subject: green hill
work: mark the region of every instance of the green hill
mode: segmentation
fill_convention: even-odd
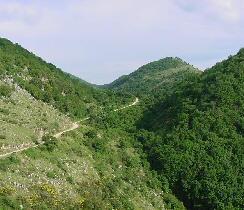
[[[13,83],[18,84],[21,88],[25,89],[35,98],[52,105],[59,110],[73,118],[79,118],[87,116],[93,110],[97,110],[101,107],[113,108],[117,106],[118,107],[129,101],[133,101],[132,96],[117,94],[110,91],[103,91],[95,89],[90,85],[73,76],[64,72],[52,64],[46,62],[32,53],[23,48],[19,44],[14,44],[8,40],[1,38],[0,41],[0,76],[2,79],[6,78],[11,79]],[[97,108],[91,108],[92,107],[97,107]]]
[[[123,76],[109,85],[102,86],[103,91],[74,76],[64,72],[21,47],[5,39],[0,39],[0,190],[0,209],[156,209],[191,209],[195,210],[216,209],[244,209],[244,176],[244,146],[243,142],[244,130],[244,48],[235,55],[202,72],[178,58],[167,58],[147,64],[127,76]],[[53,134],[70,127],[74,120],[80,125],[77,129],[64,133],[58,138],[54,138]],[[32,148],[6,156],[2,155],[32,145]],[[140,97],[140,102],[134,106],[130,106],[135,99],[134,95]]]
[[[125,119],[130,116],[136,116],[136,108],[130,105],[136,99],[132,94],[97,89],[77,78],[64,72],[18,45],[13,43],[6,39],[0,39],[0,159],[0,209],[73,209],[156,209],[185,209],[182,203],[169,191],[165,192],[157,172],[152,170],[141,145],[136,142],[134,133],[129,132],[135,126]],[[80,125],[77,129],[64,133],[58,138],[53,137],[58,131],[70,128],[72,123],[73,119]],[[121,109],[115,112],[114,110],[126,106],[128,111]],[[22,148],[30,148],[19,152]],[[133,114],[128,114],[130,109]],[[89,119],[82,121],[84,117]]]
[[[102,86],[102,88],[118,90],[125,92],[133,93],[133,94],[138,96],[147,95],[154,95],[159,96],[166,93],[172,89],[174,85],[176,86],[189,75],[194,74],[198,74],[202,72],[190,65],[183,61],[179,58],[166,57],[166,58],[146,64],[130,74],[119,78],[110,84]]]
[[[243,144],[244,126],[244,113],[243,109],[244,99],[244,49],[242,49],[234,56],[229,56],[229,58],[217,64],[200,75],[189,78],[170,95],[165,100],[158,103],[150,110],[137,122],[137,126],[142,129],[138,135],[138,139],[143,145],[153,169],[157,170],[167,181],[172,190],[185,205],[189,209],[243,209],[244,181],[243,175],[244,167],[243,160],[244,148]]]

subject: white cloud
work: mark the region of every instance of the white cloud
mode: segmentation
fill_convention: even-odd
[[[27,24],[36,24],[40,21],[41,15],[41,11],[37,7],[32,5],[26,6],[27,5],[22,5],[18,3],[8,2],[10,3],[0,2],[0,22],[5,22],[14,21],[23,22]]]
[[[207,18],[211,19],[220,20],[227,22],[236,22],[243,18],[244,2],[240,0],[208,0],[200,1],[180,0],[174,0],[174,3],[182,9],[187,12],[192,12],[200,14],[198,15],[203,15]]]
[[[226,1],[220,0],[214,0],[216,1],[211,1],[211,8],[209,8],[209,12],[213,14],[216,14],[218,17],[219,18],[229,22],[234,22],[238,21],[243,17],[243,13],[244,5],[241,1],[233,0],[224,0]]]

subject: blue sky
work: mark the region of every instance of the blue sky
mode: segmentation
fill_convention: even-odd
[[[7,38],[13,42],[18,43],[25,48],[65,71],[77,76],[91,83],[100,84],[109,83],[121,76],[130,73],[146,63],[169,56],[179,57],[202,70],[209,67],[235,53],[244,46],[244,0],[206,0],[202,1],[184,0],[59,0],[0,0],[0,36]]]

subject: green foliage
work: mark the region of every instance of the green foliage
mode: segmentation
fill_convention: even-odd
[[[14,89],[14,88],[9,85],[5,84],[1,84],[3,85],[0,85],[0,96],[9,97]]]
[[[33,96],[37,99],[52,105],[59,110],[73,118],[81,118],[87,116],[90,112],[91,105],[96,105],[97,107],[106,106],[117,106],[125,104],[128,101],[132,101],[132,96],[129,94],[119,94],[106,90],[98,90],[89,84],[84,82],[80,79],[62,71],[54,65],[46,62],[41,59],[20,46],[20,45],[11,43],[9,40],[1,38],[0,53],[1,74],[3,78],[11,78],[17,84],[28,91]],[[11,88],[6,85],[0,85],[0,96],[2,95],[8,97],[11,93]],[[94,112],[101,111],[101,107],[99,110],[94,110]]]
[[[16,154],[14,153],[12,153],[9,158],[10,162],[13,163],[19,163],[20,161],[20,160]]]
[[[53,152],[57,145],[57,139],[54,137],[50,135],[44,135],[42,138],[43,143],[44,141],[44,145],[49,152]]]
[[[84,136],[87,136],[89,138],[93,138],[97,137],[97,131],[94,129],[90,130],[84,134],[86,135]]]
[[[1,105],[0,112],[4,125],[8,123],[20,130],[28,124],[20,121],[9,107],[19,107],[19,102],[12,97],[16,91],[12,87],[11,83],[16,87],[20,86],[28,91],[36,98],[52,105],[73,118],[90,117],[80,128],[66,133],[57,140],[51,134],[43,136],[41,144],[36,148],[31,148],[22,152],[0,160],[0,209],[20,209],[22,204],[25,209],[164,209],[185,209],[184,205],[189,209],[244,209],[243,201],[244,171],[244,113],[243,109],[244,101],[244,49],[201,74],[191,66],[178,58],[166,58],[143,66],[128,76],[123,76],[113,83],[103,87],[121,91],[99,90],[72,75],[64,73],[53,65],[46,62],[21,47],[5,39],[0,39],[0,77],[6,80],[0,84]],[[37,126],[46,130],[49,125],[56,130],[60,129],[58,124],[49,120],[48,113],[40,114]],[[140,105],[125,110],[113,111],[134,100],[131,93],[140,96]],[[9,138],[8,128],[2,126],[0,138],[2,146]],[[31,139],[37,143],[32,127]]]
[[[24,150],[24,154],[25,154],[29,157],[33,159],[36,159],[37,158],[37,154],[38,154],[34,148],[30,148],[26,150]]]
[[[207,70],[199,76],[192,76],[183,81],[181,85],[176,89],[162,101],[151,107],[137,123],[138,128],[148,129],[142,130],[137,135],[137,139],[142,143],[152,167],[168,180],[170,187],[175,195],[190,209],[244,209],[243,202],[242,203],[244,193],[241,187],[244,183],[244,177],[239,175],[244,172],[243,156],[244,152],[243,141],[243,118],[244,114],[243,109],[244,80],[243,49],[238,54],[229,58]]]
[[[29,125],[28,136],[32,141],[39,144],[22,152],[0,160],[0,172],[1,187],[6,188],[9,184],[14,191],[4,191],[0,196],[0,201],[2,209],[131,209],[163,209],[162,185],[156,173],[150,171],[150,167],[142,150],[142,145],[135,140],[134,133],[129,133],[135,129],[134,123],[137,113],[136,109],[131,108],[132,117],[122,110],[118,111],[118,115],[114,114],[113,110],[120,108],[131,103],[136,98],[129,93],[116,92],[108,90],[98,90],[78,79],[64,73],[53,65],[46,62],[24,49],[19,44],[13,44],[5,39],[0,39],[0,51],[1,77],[6,80],[6,84],[12,84],[17,89],[11,92],[5,87],[1,88],[5,96],[1,102],[7,106],[1,106],[0,114],[4,117],[4,120],[16,128],[17,132]],[[32,106],[42,107],[48,103],[73,118],[82,118],[90,115],[90,120],[86,122],[87,126],[66,133],[57,139],[51,134],[62,128],[54,121],[48,111],[44,112],[40,109],[38,114],[29,112]],[[13,112],[11,107],[22,107],[23,103],[18,97],[18,92],[22,93],[25,88],[34,98],[26,93],[27,101],[38,99],[44,103],[29,103],[24,110],[25,115],[21,115],[22,111]],[[3,126],[3,134],[9,137],[8,129]],[[44,132],[50,135],[44,135],[40,141],[40,137]],[[25,147],[25,142],[21,145]]]
[[[102,88],[117,90],[124,92],[132,93],[140,98],[146,95],[161,97],[172,90],[176,86],[183,80],[190,75],[198,74],[201,72],[179,58],[166,57],[166,58],[155,61],[142,66],[137,70],[127,76],[123,76],[116,80],[110,84],[102,86]]]
[[[0,193],[1,204],[3,209],[18,209],[22,206],[27,209],[151,209],[161,209],[163,205],[160,182],[157,178],[156,173],[151,173],[146,160],[134,147],[133,142],[134,138],[130,134],[118,129],[109,129],[104,132],[96,128],[98,136],[94,140],[86,136],[82,138],[84,130],[80,128],[72,132],[76,132],[75,138],[71,135],[67,135],[58,139],[56,149],[51,153],[45,150],[37,149],[45,145],[41,145],[37,148],[29,149],[18,155],[19,162],[15,162],[15,156],[1,160],[7,165],[4,171],[1,171],[0,179],[3,181],[0,186],[5,187],[9,184],[14,191],[9,191],[2,195]],[[81,143],[87,140],[96,143],[102,142],[103,148],[90,149]],[[42,138],[47,142],[51,141],[48,135]],[[83,155],[77,154],[78,149],[82,151]],[[87,130],[88,125],[83,128]],[[10,179],[5,175],[9,174]],[[120,139],[114,140],[119,136]]]
[[[164,200],[166,204],[166,209],[170,209],[177,210],[184,209],[184,206],[182,202],[179,202],[177,198],[173,195],[169,193],[165,193],[167,194],[164,194]]]

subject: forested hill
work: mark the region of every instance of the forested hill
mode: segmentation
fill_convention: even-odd
[[[138,123],[138,127],[146,129],[142,130],[138,138],[143,144],[148,154],[152,167],[164,176],[173,191],[188,209],[244,209],[244,175],[244,108],[244,49],[242,49],[234,56],[230,56],[225,60],[217,64],[200,75],[184,82],[177,90],[152,108]]]
[[[90,113],[91,110],[98,110],[98,107],[106,107],[106,109],[112,108],[125,104],[129,101],[133,101],[132,96],[123,94],[117,94],[110,91],[102,91],[94,88],[90,85],[64,72],[52,64],[46,62],[32,53],[17,44],[14,44],[10,41],[0,37],[0,75],[2,80],[5,78],[11,79],[13,83],[17,84],[22,88],[26,89],[30,94],[36,98],[52,105],[64,113],[68,113],[72,117],[80,118],[86,116]]]
[[[166,58],[155,61],[142,66],[137,70],[128,75],[119,78],[110,84],[102,86],[102,88],[118,90],[135,94],[135,95],[140,96],[146,94],[155,95],[159,95],[168,91],[172,89],[173,85],[177,85],[180,81],[185,79],[188,75],[193,74],[197,74],[201,72],[192,66],[181,60],[180,58],[166,57]]]

